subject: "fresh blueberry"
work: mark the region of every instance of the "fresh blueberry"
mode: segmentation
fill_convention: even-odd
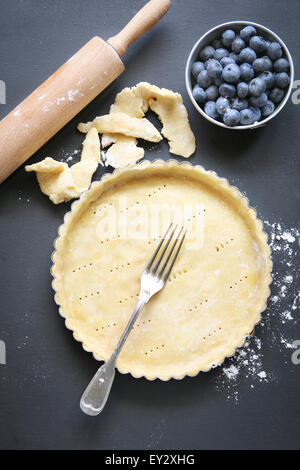
[[[229,30],[224,31],[223,35],[222,36],[222,41],[224,46],[226,47],[230,46],[235,38],[235,33],[234,31],[229,29]]]
[[[216,107],[216,103],[213,101],[208,101],[205,105],[204,110],[207,115],[213,119],[218,119],[218,113]]]
[[[191,67],[192,76],[196,79],[199,73],[205,68],[203,62],[198,62],[200,61],[193,63],[192,68]]]
[[[277,87],[274,87],[271,91],[269,98],[271,102],[272,101],[277,104],[282,100],[285,94],[285,90],[282,89]]]
[[[265,117],[269,116],[270,115],[274,112],[275,108],[275,104],[272,101],[268,100],[266,104],[261,108],[262,116]]]
[[[266,91],[266,81],[259,77],[255,77],[257,78],[252,79],[249,84],[249,91],[251,95],[255,96],[259,96]],[[203,73],[202,71],[200,74]]]
[[[250,64],[252,64],[256,58],[256,53],[252,48],[248,47],[242,50],[239,55],[239,60],[241,63],[246,62]]]
[[[266,93],[263,93],[259,96],[253,96],[250,98],[250,102],[253,107],[259,107],[259,108],[263,106],[267,103],[268,99],[268,97]]]
[[[234,109],[240,111],[244,109],[248,108],[248,101],[246,99],[242,99],[238,97],[237,97],[233,100],[232,107]]]
[[[287,73],[285,72],[282,72],[275,74],[275,83],[277,87],[282,88],[287,88],[290,82],[290,79]]]
[[[269,71],[266,71],[259,75],[259,77],[265,80],[267,89],[272,88],[274,86],[275,82],[275,77],[273,73]]]
[[[206,90],[206,94],[207,100],[211,101],[215,101],[219,95],[219,91],[217,86],[215,85],[210,85]]]
[[[197,78],[197,82],[199,86],[205,89],[209,87],[212,83],[212,79],[209,76],[207,70],[204,70],[199,73]]]
[[[234,98],[234,97],[236,94],[236,89],[234,85],[226,83],[222,83],[219,88],[219,92],[221,96],[228,98]]]
[[[288,72],[290,66],[288,61],[287,60],[283,58],[280,58],[276,60],[274,64],[274,68],[276,72]]]
[[[256,28],[252,26],[246,26],[240,31],[240,35],[243,40],[247,42],[249,42],[249,41],[251,37],[257,35]]]
[[[223,48],[219,48],[215,50],[215,59],[219,60],[219,61],[224,57],[230,56],[229,55],[229,51],[227,49]]]
[[[253,67],[256,73],[261,73],[267,71],[272,71],[273,67],[273,65],[271,59],[267,56],[263,56],[265,57],[255,59],[253,63]]]
[[[228,99],[223,97],[219,97],[216,102],[216,108],[219,114],[222,115],[226,112],[225,111],[229,109],[230,108],[230,104]]]
[[[240,121],[240,112],[234,109],[230,109],[226,111],[223,117],[223,121],[225,125],[232,127],[237,125]]]
[[[209,59],[214,57],[215,53],[215,51],[214,47],[210,46],[207,46],[200,52],[199,56],[200,60],[204,62]]]
[[[192,91],[192,94],[194,98],[199,104],[203,104],[206,100],[206,94],[205,90],[198,85],[195,85]]]
[[[281,45],[277,42],[271,42],[267,49],[267,53],[270,58],[274,61],[282,57],[283,54]]]
[[[255,107],[249,107],[249,109],[253,111],[254,115],[254,122],[256,122],[260,120],[261,116],[261,110],[259,108]]]
[[[233,63],[226,66],[225,67],[222,72],[222,77],[224,80],[225,81],[231,83],[236,83],[239,81],[240,75],[240,67],[236,64]]]
[[[244,63],[240,65],[240,71],[241,75],[240,76],[243,81],[250,81],[254,76],[255,75],[253,67],[249,64],[248,63]]]
[[[218,39],[214,39],[216,40],[213,40],[212,45],[215,49],[222,48],[223,46],[222,41]]]
[[[234,62],[238,64],[240,62],[239,59],[239,54],[237,54],[233,52],[232,51],[229,55],[230,58],[233,59]]]
[[[213,81],[214,84],[218,87],[223,83],[221,78],[215,78]]]
[[[248,93],[248,89],[249,87],[247,83],[243,82],[239,82],[237,86],[237,94],[239,98],[244,98],[246,97]]]
[[[237,36],[233,41],[231,45],[232,52],[236,54],[238,54],[240,53],[242,49],[244,49],[246,45],[244,40],[241,37]]]
[[[220,61],[220,62],[223,68],[224,67],[232,63],[235,63],[234,59],[231,57],[223,57]]]
[[[222,66],[219,61],[218,61],[215,59],[209,59],[207,66],[207,72],[210,78],[220,78],[222,73]]]
[[[250,48],[251,48],[258,54],[260,54],[267,50],[266,49],[267,47],[265,39],[260,36],[256,36],[258,35],[251,37],[249,43]]]
[[[255,117],[254,113],[252,109],[247,108],[240,111],[240,123],[243,125],[250,125],[254,123]]]

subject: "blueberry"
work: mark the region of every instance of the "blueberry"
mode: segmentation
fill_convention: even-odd
[[[241,62],[239,60],[239,54],[237,54],[233,52],[232,51],[229,55],[230,58],[234,60],[233,61],[236,63],[237,63]]]
[[[275,71],[278,72],[288,72],[290,66],[288,61],[287,60],[283,58],[279,58],[279,59],[275,61],[274,66]]]
[[[266,117],[270,115],[274,112],[275,108],[275,104],[272,101],[268,100],[266,104],[261,108],[263,118],[264,117]]]
[[[228,98],[232,98],[234,97],[236,93],[236,89],[234,85],[226,83],[222,83],[219,88],[219,92],[221,96]]]
[[[199,56],[200,60],[204,62],[209,59],[214,57],[215,53],[215,49],[211,46],[207,46],[200,52]]]
[[[259,107],[265,106],[268,100],[268,97],[266,93],[263,93],[259,96],[253,96],[250,98],[250,102],[252,106],[261,108]]]
[[[224,80],[225,81],[231,83],[236,83],[239,81],[240,75],[240,69],[238,65],[233,63],[233,64],[226,65],[222,72],[222,77]]]
[[[236,54],[238,54],[240,53],[242,49],[244,49],[246,45],[244,40],[241,37],[237,36],[233,41],[231,45],[232,52]]]
[[[225,47],[226,47],[230,46],[235,38],[235,33],[234,31],[229,29],[229,30],[224,31],[223,35],[222,36],[222,41]]]
[[[209,76],[207,70],[204,70],[199,73],[197,78],[197,82],[199,86],[205,89],[212,84],[212,80]]]
[[[240,123],[243,125],[250,125],[254,123],[255,117],[254,113],[252,109],[247,108],[240,111]]]
[[[219,95],[219,91],[217,86],[215,85],[210,85],[206,90],[206,94],[207,100],[211,101],[215,101]]]
[[[223,83],[221,78],[215,78],[213,81],[214,84],[218,87]]]
[[[216,102],[216,108],[219,114],[222,115],[226,112],[226,110],[230,109],[230,104],[228,99],[223,97],[220,97]]]
[[[244,98],[246,97],[248,93],[248,89],[249,87],[247,83],[243,82],[239,82],[237,86],[237,94],[239,98]]]
[[[285,94],[285,90],[282,89],[277,87],[274,87],[271,91],[269,98],[272,101],[277,104],[282,100]]]
[[[239,60],[241,63],[246,62],[250,64],[254,63],[253,62],[256,58],[256,54],[254,50],[252,48],[248,47],[242,50],[239,55]]]
[[[287,73],[285,72],[280,72],[275,75],[275,83],[277,87],[282,88],[287,88],[290,82],[290,79]]]
[[[193,63],[192,68],[191,67],[192,76],[196,79],[199,73],[205,68],[203,62],[198,62],[200,61]]]
[[[272,71],[273,67],[273,65],[271,59],[267,56],[263,56],[265,57],[255,59],[253,63],[253,67],[256,73],[261,73],[267,71]]]
[[[241,37],[244,41],[249,42],[250,38],[255,35],[257,34],[256,29],[255,27],[251,26],[247,26],[240,31],[240,35]]]
[[[207,66],[207,72],[210,78],[220,78],[222,73],[222,66],[219,61],[218,61],[215,59],[209,59]]]
[[[260,36],[256,36],[258,35],[251,37],[250,41],[249,42],[249,46],[258,54],[260,54],[265,51],[267,47],[265,39]]]
[[[208,101],[205,105],[204,110],[207,115],[213,119],[218,119],[218,113],[216,107],[216,103],[213,101]]]
[[[220,60],[224,57],[230,56],[229,55],[229,51],[227,49],[221,48],[219,48],[215,50],[215,59]]]
[[[255,107],[249,107],[249,109],[253,111],[254,115],[254,122],[256,122],[260,120],[261,116],[261,110],[259,108]]]
[[[235,63],[234,59],[230,57],[223,57],[220,61],[220,62],[223,68],[224,67],[232,63]]]
[[[274,61],[282,57],[283,54],[281,45],[277,42],[271,42],[267,49],[267,53],[270,58]]]
[[[230,109],[226,111],[223,117],[223,121],[225,125],[232,127],[237,125],[239,123],[240,119],[240,112],[234,109]]]
[[[248,108],[248,101],[246,99],[242,99],[238,97],[237,97],[233,100],[232,107],[234,109],[240,111],[244,109]]]
[[[246,63],[244,63],[240,65],[240,69],[241,75],[240,74],[241,79],[245,81],[249,81],[253,78],[255,73],[253,68],[250,64]]]
[[[192,94],[194,98],[199,104],[203,104],[206,100],[206,94],[205,90],[198,85],[195,85],[192,91]]]
[[[269,71],[266,71],[259,75],[259,77],[265,80],[267,89],[272,88],[274,86],[275,82],[275,77],[273,73]]]
[[[223,46],[222,41],[218,39],[214,39],[216,40],[213,40],[212,45],[215,49],[222,48]]]
[[[260,96],[266,89],[266,81],[259,77],[255,77],[257,78],[252,79],[249,84],[249,91],[251,95],[256,96]]]

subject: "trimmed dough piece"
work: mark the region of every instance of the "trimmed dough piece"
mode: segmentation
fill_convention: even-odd
[[[78,127],[79,131],[84,132],[88,132],[92,127],[96,128],[99,133],[113,133],[116,131],[121,134],[144,139],[153,142],[158,142],[163,139],[160,134],[150,121],[144,118],[134,118],[125,113],[119,112],[97,117],[91,122],[85,123],[80,123]]]
[[[70,167],[64,162],[59,162],[49,157],[35,164],[24,166],[27,172],[35,171],[42,192],[49,196],[50,200],[56,204],[75,198],[80,196],[81,192],[89,188],[93,174],[96,170],[100,161],[100,143],[98,134],[95,129],[91,129],[88,133],[83,143],[83,147],[81,157],[81,161]]]
[[[159,88],[146,82],[142,82],[136,85],[134,93],[143,99],[142,111],[147,110],[149,105],[150,109],[157,114],[163,126],[161,131],[164,137],[168,139],[171,153],[188,158],[194,153],[196,148],[195,137],[190,127],[187,112],[180,94],[164,88]]]
[[[140,160],[144,157],[144,149],[137,146],[137,140],[135,137],[127,136],[117,133],[111,134],[104,133],[101,140],[103,148],[111,145],[111,146],[105,156],[106,162],[109,165],[115,168],[120,167],[124,167],[130,163],[134,163]],[[120,112],[127,113],[129,116],[137,118],[143,118],[145,113],[142,111],[143,103],[143,98],[134,95],[133,90],[127,87],[116,95],[115,103],[111,105],[109,114]]]
[[[140,160],[144,157],[144,149],[137,146],[135,142],[130,139],[128,140],[120,140],[113,144],[108,150],[105,154],[105,164],[111,166],[115,168],[120,168],[124,167],[130,163],[135,163]]]

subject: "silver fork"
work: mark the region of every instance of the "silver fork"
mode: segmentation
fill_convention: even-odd
[[[183,243],[186,234],[186,230],[183,234],[183,226],[179,231],[172,244],[168,252],[167,251],[177,229],[176,225],[172,230],[167,240],[166,238],[173,224],[171,223],[148,264],[143,272],[141,276],[141,285],[137,303],[120,339],[116,347],[108,361],[101,366],[96,373],[83,394],[80,401],[80,407],[83,412],[89,415],[94,416],[98,415],[103,409],[108,398],[115,374],[116,361],[132,328],[142,309],[152,296],[161,290],[164,286],[170,274]]]

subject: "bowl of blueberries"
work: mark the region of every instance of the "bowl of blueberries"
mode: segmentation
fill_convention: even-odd
[[[189,56],[186,67],[185,78],[187,91],[193,104],[200,114],[213,123],[225,128],[236,129],[251,129],[260,127],[264,125],[280,112],[288,100],[292,90],[294,75],[293,61],[288,49],[284,43],[275,33],[263,26],[252,22],[242,21],[235,21],[222,24],[210,30],[196,42]]]

